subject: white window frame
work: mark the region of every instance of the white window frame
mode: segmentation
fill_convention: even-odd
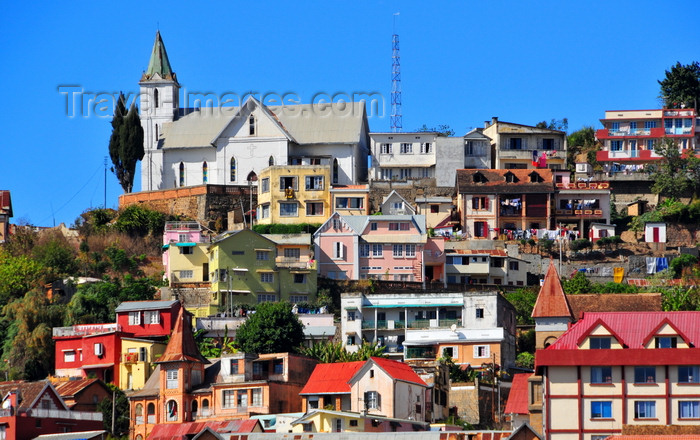
[[[380,154],[392,154],[392,144],[390,143],[381,143],[380,146]]]
[[[147,324],[160,324],[160,312],[158,311],[146,311],[145,313],[145,317],[144,322]]]
[[[416,256],[416,245],[414,244],[406,244],[405,247],[405,257],[408,258],[415,258]]]
[[[280,203],[280,214],[279,212],[280,217],[298,217],[298,203],[296,202],[284,202]],[[286,208],[291,208],[292,206],[295,208],[290,210]]]
[[[178,387],[178,370],[176,369],[169,369],[167,370],[166,371],[166,389],[177,389]]]
[[[268,204],[262,204],[264,205],[260,205],[260,218],[269,218],[270,214],[270,205]]]
[[[274,273],[270,272],[263,272],[261,273],[260,274],[260,282],[263,283],[274,283]]]
[[[393,257],[396,258],[402,258],[403,256],[403,245],[401,244],[394,244],[393,247]]]
[[[372,257],[375,258],[382,258],[383,256],[383,245],[381,244],[372,244]]]
[[[401,143],[400,146],[400,154],[413,154],[413,144],[411,143]]]
[[[222,390],[222,408],[227,409],[236,408],[236,390],[228,389],[226,390]]]
[[[194,274],[193,270],[180,270],[179,273],[179,278],[182,279],[190,279],[194,278]]]
[[[475,359],[488,358],[490,357],[490,346],[488,345],[475,345],[474,347],[473,356]],[[479,351],[480,353],[480,351],[483,351],[480,356]]]
[[[270,190],[270,178],[265,178],[261,179],[261,193],[268,193]]]
[[[305,189],[308,191],[322,191],[324,188],[324,180],[323,176],[313,175],[315,176],[305,176]]]
[[[345,246],[343,242],[334,242],[333,245],[333,254],[332,259],[336,260],[340,260],[344,259],[346,254],[345,251]]]
[[[421,148],[420,150],[421,154],[430,154],[432,151],[432,144],[429,142],[425,142],[427,143],[421,143]]]
[[[67,363],[75,362],[76,360],[76,354],[75,350],[67,350],[63,352],[64,358],[64,362]]]
[[[376,391],[367,391],[366,394],[366,399],[367,399],[365,407],[368,409],[373,409],[378,410],[380,409],[379,400],[379,393]]]
[[[141,325],[141,311],[130,311],[129,313],[128,311],[129,321],[129,325]]]

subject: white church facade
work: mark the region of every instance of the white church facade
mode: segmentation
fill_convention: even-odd
[[[327,165],[331,167],[331,183],[339,185],[357,184],[366,181],[369,149],[369,129],[364,103],[299,104],[295,105],[266,106],[251,96],[239,107],[207,107],[191,109],[179,108],[180,86],[170,64],[161,36],[158,31],[147,69],[140,80],[140,115],[144,133],[144,157],[141,164],[141,191],[150,191],[207,184],[248,186],[248,180],[257,180],[257,175],[265,168],[272,165]]]

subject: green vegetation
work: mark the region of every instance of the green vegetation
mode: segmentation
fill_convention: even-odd
[[[129,415],[130,413],[128,400],[125,394],[115,386],[111,384],[106,384],[112,392],[111,396],[99,402],[97,409],[103,414],[103,423],[104,429],[111,433],[112,437],[122,438],[128,438],[130,424]],[[112,432],[112,403],[114,397],[114,432]]]
[[[527,352],[522,352],[517,355],[515,363],[517,367],[528,369],[534,369],[534,365],[535,357],[533,353]]]
[[[534,288],[521,288],[516,290],[507,292],[504,295],[507,300],[514,306],[516,313],[516,321],[518,325],[534,325],[534,321],[531,316],[532,311],[536,302],[538,291]]]
[[[255,313],[249,314],[247,320],[236,330],[235,346],[244,352],[261,354],[297,351],[304,338],[303,325],[292,311],[292,305],[286,302],[275,303],[267,302],[256,305]]]
[[[465,382],[473,382],[479,375],[479,371],[474,369],[470,366],[466,366],[466,368],[462,368],[462,366],[455,363],[453,359],[449,356],[446,356],[439,359],[438,361],[448,366],[449,373],[451,382],[458,382],[456,383]]]
[[[698,264],[698,258],[693,255],[688,254],[684,254],[675,258],[670,262],[669,267],[673,273],[675,278],[679,278],[682,276],[684,269],[688,268],[692,268]]]
[[[700,65],[697,61],[685,66],[678,62],[668,70],[665,71],[665,79],[658,81],[660,88],[660,97],[664,102],[665,108],[697,108],[700,95]]]
[[[257,225],[252,226],[254,231],[260,234],[286,234],[309,233],[313,234],[322,225],[318,224],[299,223],[301,224],[279,224]]]
[[[651,188],[654,193],[669,197],[677,198],[689,194],[696,197],[700,195],[700,159],[693,154],[686,154],[681,152],[677,143],[674,139],[668,138],[664,138],[655,146],[655,153],[662,157],[657,163],[650,167],[651,173],[651,179],[655,182]]]
[[[315,343],[310,347],[302,347],[299,352],[304,355],[318,360],[322,363],[350,362],[367,360],[372,357],[386,357],[384,351],[384,347],[379,346],[375,343],[370,343],[363,341],[357,352],[348,352],[345,347],[342,341],[334,343],[329,341],[323,342]]]
[[[567,142],[568,146],[567,151],[567,163],[570,171],[575,171],[575,166],[576,158],[580,153],[585,153],[588,163],[597,169],[600,165],[598,163],[596,158],[597,144],[595,138],[595,132],[593,126],[585,126],[567,136]]]
[[[144,155],[143,140],[144,142],[144,135],[139,116],[135,103],[126,111],[124,94],[120,93],[112,122],[112,132],[109,142],[109,152],[113,165],[111,169],[115,174],[124,191],[129,194],[132,190],[135,175],[135,171],[136,163],[142,159]]]
[[[654,210],[632,218],[630,222],[630,228],[632,231],[639,232],[643,231],[645,223],[650,222],[669,222],[693,225],[700,223],[700,200],[694,200],[689,204],[685,204],[674,198],[669,198],[660,203]]]

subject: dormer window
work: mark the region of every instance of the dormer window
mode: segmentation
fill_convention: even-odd
[[[488,180],[482,173],[478,172],[473,175],[473,182],[476,183],[484,183],[488,182]]]
[[[509,172],[505,174],[505,179],[507,183],[516,183],[520,180],[511,172]]]
[[[539,183],[543,182],[543,178],[537,173],[536,172],[532,172],[530,175],[530,182],[533,183]]]
[[[591,337],[590,340],[590,349],[610,349],[611,347],[611,338],[609,337]]]
[[[656,337],[655,340],[655,348],[677,348],[677,338],[674,336],[663,336],[661,337]]]
[[[249,135],[251,136],[255,136],[256,134],[256,123],[255,116],[251,114],[249,118],[248,125],[249,123]]]

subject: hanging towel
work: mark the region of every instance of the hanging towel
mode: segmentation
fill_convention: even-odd
[[[622,283],[624,276],[624,268],[622,267],[615,267],[614,269],[613,267],[614,277],[614,282],[617,283]]]
[[[660,258],[656,258],[656,271],[659,272],[668,268],[668,262],[667,258],[663,257],[658,257]]]
[[[606,266],[601,268],[600,273],[601,276],[613,276],[613,271],[611,267]]]
[[[657,259],[653,257],[646,257],[646,260],[647,274],[651,274],[656,273],[656,269]]]

